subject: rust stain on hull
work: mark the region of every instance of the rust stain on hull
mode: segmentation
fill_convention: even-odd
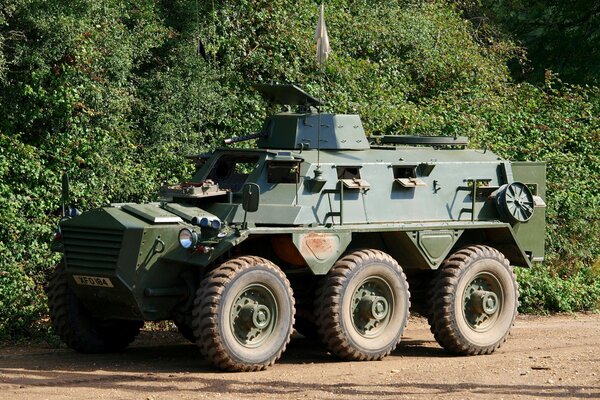
[[[311,255],[318,260],[323,261],[336,256],[339,246],[340,238],[336,235],[332,235],[324,233],[319,233],[309,232],[301,239],[300,252],[302,254]]]

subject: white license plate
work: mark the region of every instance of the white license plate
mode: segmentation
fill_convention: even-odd
[[[110,279],[105,277],[87,276],[73,275],[75,282],[80,285],[94,286],[111,288],[114,287]]]

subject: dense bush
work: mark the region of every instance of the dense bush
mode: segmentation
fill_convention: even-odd
[[[593,268],[583,268],[571,275],[566,279],[551,273],[539,264],[530,269],[517,269],[520,293],[520,311],[526,313],[570,312],[579,311],[597,311],[600,306],[600,281],[598,277],[599,272]]]
[[[600,189],[596,183],[600,172],[600,119],[598,119],[600,92],[599,88],[585,88],[563,84],[551,76],[542,89],[526,83],[505,86],[502,91],[496,94],[466,93],[458,93],[422,102],[420,111],[425,113],[423,132],[467,134],[478,147],[485,147],[511,160],[544,160],[547,164],[547,264],[562,277],[576,272],[585,265],[592,265],[600,257],[600,220],[597,214],[600,204]]]
[[[42,322],[44,318],[43,314],[45,299],[41,291],[37,289],[33,278],[25,273],[27,266],[11,257],[10,251],[0,242],[0,254],[3,254],[3,263],[0,270],[0,308],[3,310],[0,314],[0,338],[9,337],[13,338],[30,336],[43,329]]]
[[[474,21],[479,32],[484,32],[485,41],[500,37],[512,37],[526,50],[523,56],[511,63],[515,77],[533,82],[544,82],[546,70],[551,70],[560,74],[562,78],[571,83],[600,85],[600,2],[585,0],[562,1],[558,0],[459,0],[466,17]]]
[[[323,70],[315,64],[313,38],[317,7],[315,2],[268,1],[204,2],[187,0],[139,1],[134,6],[122,0],[5,0],[0,10],[0,301],[0,337],[31,335],[41,328],[46,310],[43,286],[59,257],[49,252],[49,243],[58,214],[62,171],[71,175],[73,201],[84,210],[115,201],[148,201],[162,182],[182,180],[190,170],[182,156],[211,149],[224,137],[249,133],[259,128],[266,111],[258,95],[247,87],[255,81],[295,83],[327,101],[329,110],[361,113],[368,133],[460,134],[470,136],[476,146],[482,145],[514,160],[546,160],[548,164],[548,261],[543,268],[521,274],[524,310],[570,310],[591,308],[600,295],[590,288],[587,302],[540,302],[535,293],[551,279],[557,286],[580,282],[591,285],[599,272],[591,267],[600,255],[598,205],[600,92],[595,87],[565,85],[549,72],[541,86],[513,82],[506,63],[523,53],[508,39],[482,40],[481,32],[446,1],[329,1],[325,7],[333,52]]]

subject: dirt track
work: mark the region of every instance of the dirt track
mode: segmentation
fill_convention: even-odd
[[[466,357],[450,357],[436,344],[424,319],[412,318],[401,345],[391,356],[380,362],[337,362],[318,343],[299,337],[295,337],[280,362],[265,372],[251,373],[218,373],[201,357],[194,345],[188,344],[173,333],[144,332],[125,353],[114,355],[81,355],[64,348],[56,349],[39,345],[1,348],[0,353],[0,398],[13,400],[26,399],[136,399],[147,400],[203,398],[237,399],[241,398],[306,399],[317,398],[322,399],[475,398],[600,398],[600,315],[576,315],[547,317],[519,317],[508,341],[498,352],[490,356]]]

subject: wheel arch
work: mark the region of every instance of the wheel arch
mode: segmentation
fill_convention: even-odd
[[[310,231],[286,234],[250,235],[246,241],[235,249],[240,250],[252,244],[262,243],[264,246],[254,246],[254,249],[275,249],[269,254],[257,253],[255,254],[270,259],[280,260],[285,264],[298,267],[308,267],[314,275],[323,275],[328,273],[335,263],[342,255],[350,250],[365,248],[370,248],[383,251],[395,258],[405,271],[418,270],[437,270],[449,255],[463,247],[480,244],[488,245],[497,249],[509,260],[512,265],[529,267],[531,264],[528,256],[517,241],[515,233],[509,224],[499,223],[495,225],[489,224],[483,227],[466,225],[429,227],[425,229],[376,231],[348,231],[318,232]]]
[[[368,232],[354,233],[348,248],[354,249],[359,248],[373,248],[381,250],[393,256],[405,270],[437,270],[449,255],[464,247],[479,244],[488,245],[495,248],[505,256],[511,264],[517,266],[530,267],[531,263],[528,256],[519,245],[514,232],[509,224],[503,224],[496,227],[475,228],[462,227],[458,229],[445,228],[404,231]]]
[[[492,228],[475,229],[471,230],[466,230],[454,246],[449,254],[453,253],[463,247],[471,245],[480,244],[487,245],[494,248],[504,255],[509,261],[511,265],[522,267],[531,267],[531,262],[529,257],[519,244],[515,233],[509,225],[505,225]]]

